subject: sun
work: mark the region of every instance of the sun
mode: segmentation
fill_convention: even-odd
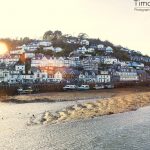
[[[3,55],[7,53],[8,49],[5,43],[0,42],[0,55]]]

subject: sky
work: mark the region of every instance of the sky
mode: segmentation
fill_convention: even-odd
[[[50,30],[61,30],[65,34],[71,34],[77,36],[79,32],[87,33],[89,37],[95,38],[99,38],[102,40],[108,40],[116,45],[121,45],[128,48],[141,51],[144,54],[150,55],[150,11],[144,12],[134,10],[135,5],[134,0],[0,0],[0,38],[10,37],[15,38],[23,37],[38,38],[42,37],[45,31]]]

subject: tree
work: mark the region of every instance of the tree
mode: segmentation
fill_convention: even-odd
[[[53,33],[54,37],[54,38],[58,39],[62,37],[62,32],[58,30],[57,30]]]
[[[78,38],[81,40],[85,39],[89,36],[85,33],[79,33]]]
[[[43,40],[51,41],[54,37],[53,31],[49,30],[50,31],[46,31],[43,36]]]
[[[28,71],[31,70],[31,59],[26,59],[25,66],[25,71],[28,75]]]
[[[30,38],[28,37],[24,37],[22,40],[23,44],[27,44],[31,42]]]

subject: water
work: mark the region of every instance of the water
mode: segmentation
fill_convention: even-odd
[[[19,104],[11,104],[13,103],[5,104],[0,104],[0,150],[12,150],[16,149],[27,150],[40,150],[38,149],[47,150],[80,150],[78,149],[87,150],[138,150],[149,150],[150,144],[150,111],[150,107],[146,107],[133,112],[130,112],[108,116],[105,116],[92,119],[75,121],[53,125],[47,125],[29,126],[31,127],[26,126],[26,123],[32,114],[38,114],[48,110],[52,111],[56,111],[61,109],[67,106],[74,104],[76,102],[62,102],[58,103],[41,103]]]

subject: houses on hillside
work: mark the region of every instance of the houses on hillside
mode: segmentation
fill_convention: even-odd
[[[74,51],[70,53],[69,57],[56,57],[39,53],[34,53],[38,51],[37,50],[46,52],[49,51],[53,51],[54,53],[58,53],[64,50],[64,49],[55,44],[55,48],[52,42],[41,40],[33,41],[28,44],[16,47],[16,50],[11,51],[9,55],[3,56],[0,57],[0,82],[15,83],[42,83],[55,82],[76,83],[80,82],[105,84],[117,82],[144,82],[150,79],[150,67],[144,65],[144,62],[150,62],[150,57],[146,56],[142,56],[139,52],[127,49],[128,48],[120,48],[121,51],[128,53],[131,58],[131,61],[121,61],[115,57],[114,52],[113,46],[107,46],[106,44],[96,43],[92,43],[87,39],[83,39],[71,37],[65,40],[65,44],[71,44],[76,45]],[[28,66],[27,63],[27,59],[28,61]],[[92,54],[96,53],[96,55]]]

